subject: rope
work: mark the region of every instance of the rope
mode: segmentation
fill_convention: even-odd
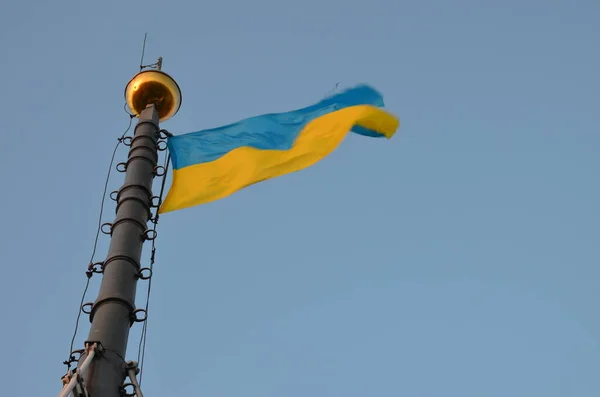
[[[152,282],[153,277],[149,277],[148,284],[145,308],[146,318],[143,325],[138,350],[138,361],[140,370],[139,377],[139,385],[142,385],[143,372],[144,366],[146,346],[147,334],[148,314]],[[165,172],[162,178],[161,186],[158,205],[155,217],[153,229],[155,234],[159,218],[158,211],[162,203],[163,197],[170,159],[170,154],[167,150],[165,154],[164,166]],[[156,249],[155,244],[155,238],[152,242],[150,264],[150,269],[152,275],[153,273],[153,265],[154,267]]]
[[[106,175],[103,193],[102,196],[98,221],[98,225],[94,241],[92,253],[90,258],[88,270],[86,272],[87,279],[85,287],[81,297],[80,303],[74,329],[74,332],[71,340],[69,352],[69,359],[64,362],[70,370],[73,359],[72,353],[74,344],[77,334],[82,311],[81,308],[84,302],[89,286],[91,277],[93,273],[92,268],[100,234],[105,200],[111,173],[116,153],[124,138],[131,128],[133,118],[136,117],[125,111],[129,116],[129,124],[127,128],[123,133],[116,144],[112,154],[109,167]]]

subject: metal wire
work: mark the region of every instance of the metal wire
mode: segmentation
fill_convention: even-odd
[[[145,309],[147,317],[143,324],[141,336],[138,348],[138,360],[140,371],[140,375],[139,383],[141,387],[143,376],[145,357],[148,321],[148,314],[152,282],[152,276],[148,281],[147,295],[146,300]],[[159,196],[159,200],[154,221],[153,231],[156,232],[159,216],[158,211],[162,203],[166,180],[169,168],[170,158],[170,154],[167,150],[165,153],[164,167],[165,171],[162,177],[161,187]],[[153,274],[153,265],[154,267],[156,249],[155,242],[155,238],[152,242],[150,264],[150,273]]]
[[[128,113],[129,115],[129,124],[127,128],[119,138],[117,143],[113,151],[105,180],[104,188],[102,196],[98,221],[98,225],[94,241],[93,248],[89,263],[90,265],[94,263],[94,258],[96,253],[102,221],[105,200],[111,173],[117,150],[122,143],[125,136],[131,128],[134,116]],[[86,271],[87,279],[85,287],[81,297],[73,335],[71,340],[69,352],[69,359],[65,363],[68,367],[69,370],[72,362],[72,355],[74,343],[77,335],[82,311],[81,308],[84,302],[89,286],[92,273],[88,266],[88,271]]]

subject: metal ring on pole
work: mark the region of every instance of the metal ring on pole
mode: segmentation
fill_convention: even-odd
[[[102,274],[104,270],[104,262],[96,262],[91,265],[91,270],[93,273]]]
[[[144,191],[148,196],[152,196],[152,192],[145,186],[140,184],[128,184],[122,186],[119,191],[118,190],[119,195],[130,189],[139,189]]]
[[[154,161],[150,158],[146,156],[142,155],[133,155],[135,156],[130,156],[125,164],[126,164],[125,169],[127,169],[128,165],[135,160],[143,160],[153,165],[154,165],[156,161]],[[141,149],[146,150],[150,150],[149,148],[141,146],[138,147],[131,150],[131,152],[132,152],[138,148],[141,150]]]
[[[135,390],[136,388],[134,384],[130,383],[125,383],[121,386],[122,388],[122,392],[121,396],[126,397],[134,397],[136,396],[136,392]],[[125,389],[129,387],[130,387],[134,390],[130,393]]]
[[[140,264],[129,256],[128,255],[124,255],[116,254],[117,255],[112,255],[106,258],[104,262],[103,268],[106,269],[107,266],[114,261],[120,260],[124,260],[133,266],[138,273],[140,268],[141,268]]]
[[[113,223],[111,225],[111,233],[114,228],[119,224],[126,222],[132,223],[139,227],[142,231],[146,229],[146,224],[142,223],[135,219],[131,218],[120,218],[122,219],[118,219]]]
[[[69,362],[78,362],[82,355],[85,351],[84,349],[79,349],[71,352],[68,363]],[[75,355],[76,354],[79,356],[75,357]]]
[[[94,304],[93,302],[86,302],[88,303],[84,303],[81,307],[81,311],[86,314],[91,314],[92,310],[91,310]],[[88,310],[86,310],[87,307],[91,308]]]
[[[133,138],[130,136],[125,136],[122,141],[125,146],[131,146]]]
[[[118,212],[120,206],[127,201],[136,201],[143,205],[147,209],[148,213],[148,217],[151,217],[151,213],[150,209],[151,207],[151,203],[149,203],[149,200],[140,198],[141,197],[133,196],[126,196],[128,197],[124,197],[121,201],[117,200],[116,212]]]
[[[103,224],[102,223],[101,229],[102,233],[106,234],[107,235],[111,235],[112,233],[112,228],[113,224],[108,222]],[[107,228],[109,229],[106,229]]]
[[[121,162],[116,165],[116,170],[119,172],[125,172],[127,168],[127,163],[125,162]]]
[[[138,278],[142,280],[147,280],[151,278],[153,274],[153,272],[151,268],[141,268],[138,273]],[[144,273],[145,271],[147,274],[147,275]]]
[[[154,174],[159,177],[164,176],[166,172],[166,168],[162,166],[155,166],[154,169]]]
[[[118,195],[119,191],[115,190],[116,191],[112,191],[109,195],[110,199],[114,201],[117,201],[118,197]]]
[[[160,151],[164,151],[166,150],[168,146],[166,141],[159,141],[156,146],[157,150]]]
[[[156,145],[157,138],[145,135],[138,135],[133,138],[132,143],[132,144],[139,140],[144,140],[151,141],[146,144],[141,144],[140,146],[145,148],[146,149],[151,149],[151,145]]]
[[[131,320],[134,322],[142,322],[146,321],[147,317],[147,313],[145,309],[140,309],[142,308],[132,311],[131,316]],[[143,317],[138,317],[138,313],[143,313]]]
[[[144,239],[150,241],[156,239],[157,235],[157,233],[155,230],[151,229],[147,229],[144,233],[143,235]]]
[[[159,135],[160,139],[167,139],[173,136],[173,134],[168,131],[164,129],[162,129],[159,131]]]
[[[158,207],[160,203],[161,197],[157,196],[152,196],[151,199],[151,208],[158,208]]]

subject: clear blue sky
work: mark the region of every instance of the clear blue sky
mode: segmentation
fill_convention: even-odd
[[[162,126],[177,134],[223,125],[249,116],[298,108],[319,101],[339,82],[342,89],[364,81],[383,92],[389,109],[400,116],[403,126],[391,142],[351,135],[335,153],[310,169],[256,185],[222,201],[162,216],[160,225],[143,388],[146,396],[301,397],[310,396],[584,397],[600,395],[600,185],[600,77],[600,3],[596,0],[552,1],[477,1],[307,0],[300,3],[271,0],[207,2],[177,1],[2,1],[0,16],[2,151],[0,158],[2,225],[0,232],[1,395],[57,396],[94,236],[103,182],[113,145],[129,121],[122,109],[124,85],[137,71],[144,32],[149,32],[146,62],[164,56],[164,70],[173,75],[184,91],[181,112]],[[135,359],[140,324],[133,326],[127,359]],[[90,325],[84,316],[76,347],[82,347]],[[87,301],[94,301],[101,277],[93,277]],[[109,238],[101,236],[97,259],[103,261]],[[123,174],[114,173],[109,190],[119,188]],[[110,200],[104,221],[112,221],[115,208]],[[144,282],[138,288],[138,306],[143,306]]]

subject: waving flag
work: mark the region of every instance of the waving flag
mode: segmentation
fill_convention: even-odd
[[[203,130],[169,138],[168,144],[173,166],[173,179],[171,188],[160,209],[160,213],[177,210],[221,199],[247,186],[309,167],[324,158],[337,148],[349,131],[370,137],[382,137],[391,138],[399,126],[399,119],[380,108],[384,105],[382,96],[369,86],[358,86],[325,99],[315,105],[289,112],[263,115],[245,119],[236,123],[218,128]]]

